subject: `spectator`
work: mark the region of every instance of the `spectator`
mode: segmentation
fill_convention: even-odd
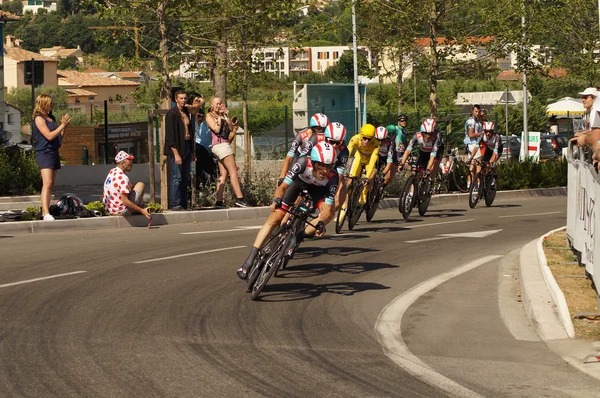
[[[190,176],[190,168],[192,157],[195,162],[195,156],[192,149],[193,142],[191,138],[193,125],[190,118],[190,114],[186,106],[187,98],[187,93],[183,90],[177,90],[174,95],[176,106],[167,112],[165,124],[166,129],[165,134],[165,138],[164,155],[169,156],[171,169],[169,206],[172,210],[177,211],[187,209],[188,202],[187,193],[187,188]]]
[[[36,160],[41,174],[43,184],[41,192],[41,203],[43,220],[49,221],[54,219],[49,211],[51,192],[53,186],[55,182],[57,171],[61,168],[59,152],[60,147],[70,121],[70,117],[67,113],[62,116],[60,125],[57,125],[56,121],[51,115],[53,104],[52,99],[49,95],[41,94],[36,99],[33,113],[32,134],[35,145]]]
[[[141,208],[145,185],[139,181],[133,188],[125,172],[132,170],[134,156],[129,154],[124,151],[120,151],[115,158],[116,167],[110,170],[105,180],[102,201],[107,212],[111,215],[130,215],[134,212],[139,212],[150,220],[150,212],[148,208]]]
[[[478,138],[483,134],[482,125],[479,120],[479,114],[481,109],[480,105],[475,104],[472,108],[472,113],[465,123],[465,136],[464,143],[467,148],[467,154],[471,154],[473,150],[477,145]],[[467,185],[470,186],[470,182],[474,179],[475,175],[475,164],[473,163],[470,167],[470,172]]]
[[[196,162],[197,184],[199,188],[200,184],[206,188],[216,184],[217,176],[217,166],[216,161],[212,154],[212,134],[204,119],[204,112],[200,110],[196,113],[195,124],[195,138]]]
[[[591,87],[578,94],[582,97],[583,106],[586,110],[587,127],[584,131],[578,132],[575,135],[571,140],[576,142],[578,146],[588,146],[592,148],[593,154],[593,159],[596,163],[600,161],[600,109],[595,108],[595,103],[598,96],[598,89]]]
[[[234,205],[240,207],[249,207],[243,196],[240,185],[238,174],[238,170],[230,143],[234,138],[238,128],[237,123],[237,118],[229,119],[229,112],[225,105],[219,97],[213,97],[210,102],[209,117],[205,120],[212,134],[212,155],[218,159],[219,177],[217,184],[217,200],[214,207],[224,207],[223,196],[225,184],[228,176],[237,199]]]

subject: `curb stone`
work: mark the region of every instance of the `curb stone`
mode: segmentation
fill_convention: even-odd
[[[116,216],[93,218],[81,218],[72,220],[38,221],[0,222],[0,235],[49,232],[51,230],[84,230],[139,227],[146,227],[148,223],[147,219],[140,215],[126,217]],[[176,212],[154,213],[152,225],[169,225],[186,223],[237,220],[269,216],[270,212],[268,205],[263,207],[238,208]],[[513,191],[498,191],[496,198],[500,200],[507,199],[527,198],[549,196],[565,196],[567,192],[566,186],[556,188],[547,188]],[[468,194],[446,194],[432,196],[431,204],[455,204],[468,202]],[[381,201],[379,207],[383,209],[397,207],[399,198],[386,198]],[[50,222],[54,226],[49,226]]]
[[[559,309],[563,304],[556,304],[552,295],[558,296],[558,301],[564,300],[564,294],[560,290],[546,263],[545,257],[541,243],[544,237],[565,227],[552,231],[528,243],[520,251],[519,278],[522,300],[527,318],[535,331],[548,348],[558,355],[567,363],[590,376],[600,380],[600,365],[596,362],[583,363],[585,356],[592,353],[598,353],[600,348],[597,343],[574,338],[574,331],[571,336],[568,329],[573,327],[567,308],[567,322]],[[548,277],[552,278],[554,284],[546,282]],[[545,268],[550,274],[545,276]],[[563,306],[566,307],[566,300]]]

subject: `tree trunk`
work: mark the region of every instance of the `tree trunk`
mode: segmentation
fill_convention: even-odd
[[[402,60],[403,56],[401,54],[400,58],[398,71],[397,76],[397,80],[396,84],[398,101],[397,107],[398,109],[398,114],[404,113],[403,112],[403,98],[402,94],[404,82],[403,79],[403,66],[404,64]]]
[[[213,95],[222,99],[226,104],[227,88],[227,69],[228,65],[227,50],[227,43],[221,41],[217,43],[215,51],[215,62],[213,65],[212,73],[213,87]]]
[[[169,73],[169,51],[166,20],[166,4],[167,0],[162,0],[158,2],[157,12],[159,30],[161,37],[159,46],[162,70],[161,98],[161,109],[171,109],[171,81]]]
[[[251,170],[252,148],[251,137],[248,125],[247,102],[247,88],[248,70],[244,68],[242,76],[242,111],[244,134],[245,161],[244,166],[246,183],[250,183],[251,179]]]
[[[437,115],[438,102],[437,95],[437,88],[439,68],[439,55],[437,51],[437,32],[438,24],[437,20],[438,14],[438,5],[436,1],[432,2],[432,10],[431,10],[429,27],[430,49],[431,50],[429,67],[430,77],[430,96],[429,100],[430,112],[430,117],[436,117]]]

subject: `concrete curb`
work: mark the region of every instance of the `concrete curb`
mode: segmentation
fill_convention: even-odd
[[[554,196],[567,196],[567,187],[556,187],[552,188],[540,188],[520,190],[500,191],[497,192],[495,200],[503,200]],[[457,204],[468,203],[468,193],[458,193],[454,194],[442,194],[432,196],[430,204]],[[380,203],[378,207],[384,209],[389,208],[398,207],[399,198],[385,198]]]
[[[571,317],[565,297],[562,291],[556,281],[547,263],[546,257],[543,248],[543,240],[552,234],[566,229],[566,226],[548,232],[539,238],[537,244],[537,256],[540,270],[545,281],[551,296],[557,308],[559,318],[569,338],[575,338],[575,332]]]
[[[0,223],[0,235],[13,234],[39,233],[70,230],[75,231],[138,227],[144,227],[148,226],[148,220],[140,215],[126,217],[120,216],[98,217],[49,221],[25,221]],[[199,222],[210,222],[267,217],[271,212],[269,207],[238,208],[215,210],[185,211],[158,213],[153,215],[152,225],[158,226]]]

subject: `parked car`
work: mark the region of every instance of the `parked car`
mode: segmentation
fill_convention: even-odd
[[[505,135],[501,135],[503,150],[502,155],[500,161],[506,161],[507,153],[509,160],[519,160],[520,148],[521,144],[520,141],[520,137],[514,136],[508,136],[508,145],[507,142],[507,138]]]
[[[562,149],[568,146],[568,140],[566,136],[561,134],[542,134],[541,137],[542,142],[545,141],[550,144],[555,154],[562,157]]]

